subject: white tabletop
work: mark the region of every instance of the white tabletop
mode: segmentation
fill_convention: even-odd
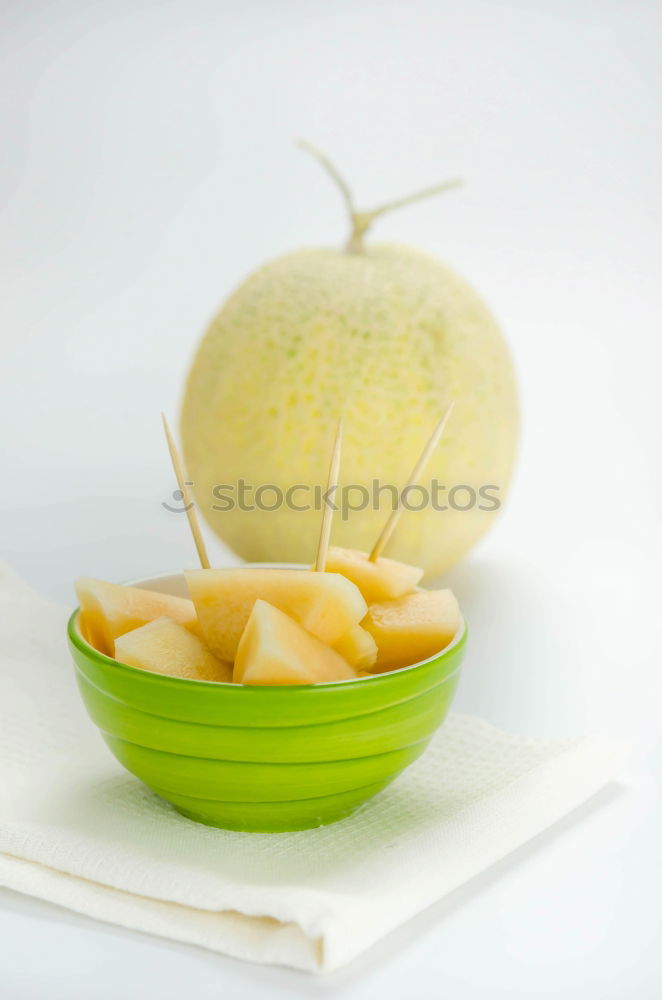
[[[5,479],[0,504],[1,553],[36,587],[70,604],[72,579],[83,572],[116,580],[181,567],[193,557],[184,522],[160,507],[174,489],[161,438],[159,409],[175,415],[185,366],[205,322],[236,281],[266,258],[305,243],[337,243],[344,236],[341,206],[325,178],[290,142],[302,134],[333,152],[368,205],[456,173],[467,178],[466,190],[382,221],[381,235],[437,252],[473,281],[491,302],[509,337],[520,374],[524,432],[513,499],[490,536],[449,577],[472,624],[472,640],[457,706],[512,730],[542,737],[599,731],[628,739],[632,755],[618,783],[550,831],[401,929],[345,970],[324,979],[248,964],[103,924],[16,894],[0,892],[0,994],[12,1000],[102,1000],[148,992],[162,999],[333,995],[388,1000],[401,996],[619,998],[648,1000],[662,991],[659,951],[662,812],[655,777],[660,771],[660,414],[659,157],[659,5],[642,2],[432,2],[201,2],[85,4],[11,4],[2,41],[3,90],[2,256],[0,428]]]

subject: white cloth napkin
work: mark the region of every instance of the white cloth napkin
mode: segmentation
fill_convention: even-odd
[[[513,737],[472,716],[451,715],[421,759],[354,816],[326,828],[290,834],[244,834],[203,827],[182,817],[121,768],[108,751],[80,702],[65,639],[66,611],[37,595],[4,567],[0,574],[0,884],[106,921],[202,946],[248,960],[326,972],[348,962],[372,943],[556,821],[610,781],[622,753],[618,747],[597,739],[550,743]]]

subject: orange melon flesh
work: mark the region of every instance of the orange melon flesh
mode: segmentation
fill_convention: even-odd
[[[334,648],[351,666],[360,671],[368,670],[376,662],[378,650],[374,638],[360,625],[355,625],[334,644]]]
[[[110,656],[114,655],[116,637],[165,615],[195,632],[198,627],[194,604],[188,599],[88,578],[81,578],[74,584],[81,609],[81,630],[87,640],[101,652]]]
[[[255,602],[237,650],[233,678],[236,683],[259,685],[297,685],[356,678],[357,674],[340,655],[282,611],[259,598]]]
[[[461,625],[461,618],[458,603],[451,590],[441,590],[417,592],[395,600],[372,605],[362,625],[374,638],[378,648],[376,663],[370,670],[377,673],[409,665],[428,658],[448,645],[456,635]]]
[[[256,600],[262,599],[293,618],[309,632],[331,645],[362,619],[368,608],[356,585],[338,574],[304,570],[237,568],[233,569],[203,569],[185,572],[185,576],[198,616],[203,637],[212,651],[222,659],[233,661],[242,635]]]
[[[190,679],[230,683],[232,679],[232,665],[218,659],[199,638],[184,627],[168,617],[161,617],[117,638],[115,642],[116,659],[131,666],[166,675]]]
[[[368,604],[397,598],[414,590],[423,575],[423,569],[390,559],[381,557],[371,562],[367,553],[357,550],[331,546],[329,550],[326,565],[328,571],[340,573],[356,584]]]

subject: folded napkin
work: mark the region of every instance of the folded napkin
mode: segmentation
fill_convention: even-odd
[[[476,718],[452,714],[419,761],[352,817],[325,828],[289,834],[245,834],[204,827],[183,818],[117,764],[86,715],[78,696],[65,639],[66,610],[38,596],[4,567],[0,574],[0,884],[106,921],[195,944],[247,960],[325,972],[348,962],[372,943],[559,819],[611,780],[621,751],[597,738],[547,743],[510,736]]]

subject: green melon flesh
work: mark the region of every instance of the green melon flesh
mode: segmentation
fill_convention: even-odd
[[[117,661],[145,670],[180,678],[230,683],[232,679],[232,665],[218,659],[198,637],[168,617],[162,617],[116,638],[115,653]]]
[[[331,546],[329,549],[326,564],[327,571],[340,573],[356,584],[368,604],[397,598],[414,590],[423,575],[423,569],[380,556],[376,561],[371,561],[367,553],[357,550]]]
[[[407,666],[428,658],[445,648],[454,638],[461,626],[461,617],[457,601],[451,590],[420,591],[395,600],[372,605],[361,625],[373,636],[378,648],[377,660],[371,671],[381,672]]]
[[[356,678],[357,674],[340,655],[302,627],[296,621],[263,600],[256,600],[247,624],[240,641],[234,667],[234,680],[238,683],[260,685],[292,685],[316,683]]]
[[[113,657],[116,637],[165,615],[196,633],[198,626],[195,608],[190,600],[134,587],[130,587],[89,578],[81,578],[74,584],[81,609],[81,630],[86,639],[102,653]]]
[[[355,625],[334,644],[334,649],[353,667],[358,670],[368,670],[376,662],[378,650],[373,637],[360,625]]]
[[[185,572],[186,581],[197,612],[203,637],[213,652],[222,659],[234,661],[238,645],[256,600],[262,599],[296,620],[308,631],[330,646],[365,616],[367,606],[357,587],[342,575],[301,570],[243,568],[230,569],[204,569]]]

